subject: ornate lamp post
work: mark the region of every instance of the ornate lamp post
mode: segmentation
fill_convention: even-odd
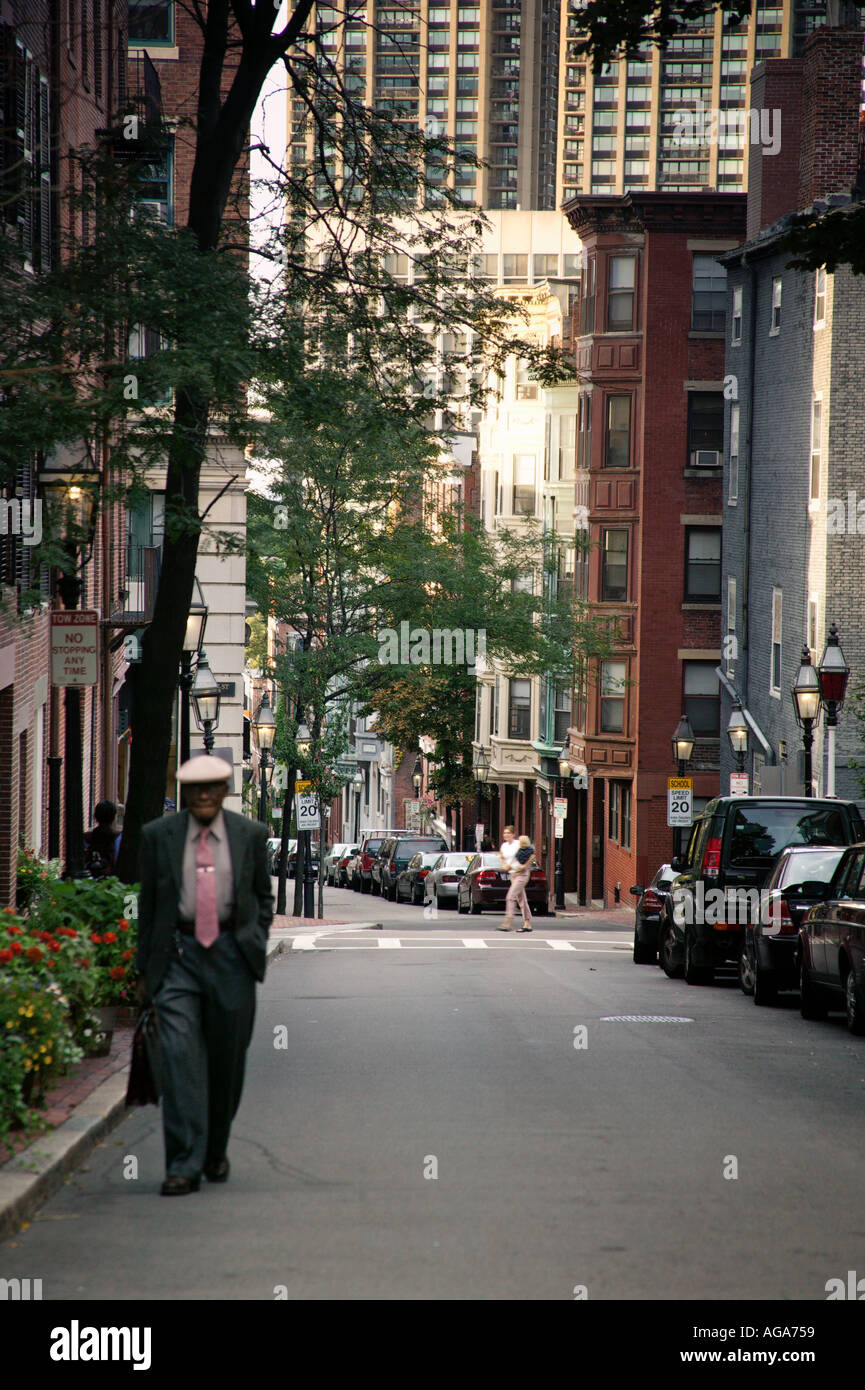
[[[358,767],[352,779],[352,784],[355,789],[355,812],[354,835],[354,844],[359,843],[359,825],[361,801],[361,791],[365,784],[365,777]]]
[[[196,721],[204,736],[204,747],[208,754],[212,752],[214,742],[213,729],[218,722],[221,697],[217,683],[207,661],[206,653],[202,651],[199,658],[193,683],[191,695]]]
[[[276,731],[276,722],[270,706],[268,693],[265,689],[254,722],[260,754],[260,780],[259,821],[267,824],[267,802],[268,768],[272,768],[273,764],[270,757]]]
[[[303,895],[304,904],[303,909],[304,917],[311,918],[315,915],[314,906],[314,877],[312,868],[311,845],[311,830],[307,829],[301,831],[298,827],[299,848],[302,837],[304,854]],[[295,740],[298,751],[302,759],[307,759],[311,753],[313,741],[308,727],[302,719],[296,733]]]
[[[483,823],[483,786],[487,783],[490,767],[489,760],[484,748],[480,747],[476,751],[474,761],[474,770],[477,789],[476,821],[479,825]]]
[[[827,748],[827,796],[835,797],[835,742],[838,713],[844,702],[850,671],[840,645],[837,626],[833,621],[819,668],[819,673],[822,701],[826,711]]]
[[[192,660],[200,655],[208,612],[199,580],[194,578],[193,598],[188,613],[181,657],[180,690],[181,690],[180,759],[181,764],[186,762],[190,756],[190,698],[193,682]]]
[[[728,723],[727,732],[731,747],[736,759],[736,768],[738,773],[743,773],[745,769],[745,760],[748,744],[748,728],[740,702],[736,701],[732,709]]]
[[[57,591],[65,611],[78,608],[82,590],[82,571],[89,557],[94,537],[101,477],[89,446],[85,441],[84,457],[77,462],[58,462],[59,455],[51,456],[39,476],[40,491],[45,501],[51,530],[60,540],[63,556],[58,565]],[[75,685],[66,685],[64,701],[64,737],[65,751],[64,786],[66,878],[78,878],[83,873],[84,841],[82,778],[83,760],[81,688]],[[49,855],[58,858],[60,850],[60,758],[55,745],[49,757]]]
[[[680,718],[672,739],[673,758],[677,765],[678,774],[680,778],[685,776],[687,765],[692,756],[695,740],[688,716],[684,713]],[[682,827],[676,827],[674,833],[674,856],[678,856],[681,852],[682,837],[681,833]]]
[[[819,720],[821,701],[821,685],[818,673],[811,663],[810,649],[806,644],[802,650],[801,662],[791,692],[797,724],[803,730],[804,764],[804,796],[813,797],[812,772],[813,727]]]
[[[563,834],[555,837],[556,848],[555,869],[555,907],[560,910],[565,909],[564,886],[563,853]],[[562,748],[558,762],[559,776],[557,780],[557,795],[561,797],[566,795],[567,784],[571,771],[569,744],[566,740]]]

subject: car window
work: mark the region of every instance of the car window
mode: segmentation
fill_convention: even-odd
[[[836,885],[835,892],[839,898],[859,898],[863,896],[865,872],[865,851],[858,851],[851,856],[846,869],[843,873],[843,879]]]
[[[810,881],[829,882],[843,855],[843,849],[798,854],[794,852],[786,856],[777,873],[773,874],[774,886],[783,886]]]
[[[732,816],[730,847],[730,863],[743,865],[752,864],[760,865],[772,861],[787,847],[793,845],[834,845],[847,842],[847,831],[843,817],[835,808],[824,808],[811,812],[797,805],[766,804],[737,807]]]
[[[709,833],[712,817],[704,816],[697,821],[693,829],[686,856],[686,862],[690,869],[699,868],[702,862],[704,847]]]

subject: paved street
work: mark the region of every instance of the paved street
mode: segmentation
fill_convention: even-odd
[[[262,991],[245,1095],[233,1137],[231,1182],[176,1200],[160,1198],[161,1140],[155,1109],[133,1112],[3,1253],[4,1274],[43,1278],[45,1299],[272,1299],[281,1285],[290,1299],[572,1299],[575,1285],[585,1285],[590,1299],[823,1299],[825,1280],[861,1266],[865,1220],[861,1213],[863,1044],[848,1036],[839,1017],[826,1024],[803,1024],[793,1000],[780,1010],[758,1010],[731,984],[698,990],[631,962],[627,931],[536,919],[533,936],[505,936],[493,929],[498,917],[423,919],[419,909],[403,909],[383,932],[343,930],[300,943],[274,960]],[[331,891],[327,911],[360,917],[369,900]],[[123,1178],[131,1156],[138,1160],[138,1180]],[[733,1156],[739,1177],[724,1178]]]

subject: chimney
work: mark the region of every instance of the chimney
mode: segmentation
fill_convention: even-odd
[[[774,59],[758,63],[751,72],[751,129],[745,131],[748,153],[747,236],[748,241],[793,209],[791,204],[799,183],[799,171],[802,105],[803,59]]]
[[[863,35],[862,30],[820,27],[810,36],[805,46],[803,58],[802,109],[803,117],[801,134],[797,210],[810,206],[815,200],[837,192],[849,193],[856,183],[859,169],[859,113],[863,72]]]

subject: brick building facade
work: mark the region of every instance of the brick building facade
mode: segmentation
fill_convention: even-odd
[[[582,592],[610,622],[613,641],[611,660],[593,666],[574,695],[571,762],[588,767],[589,791],[574,795],[581,860],[578,888],[583,899],[628,903],[628,888],[648,879],[673,850],[673,832],[666,825],[667,779],[677,773],[670,742],[682,713],[688,713],[697,738],[689,772],[697,805],[718,792],[719,706],[716,668],[721,653],[721,486],[723,434],[725,276],[715,258],[739,242],[745,226],[745,199],[739,194],[633,194],[572,200],[564,209],[584,248],[577,368],[579,391],[576,483],[578,496],[585,496],[591,550],[578,578]]]

